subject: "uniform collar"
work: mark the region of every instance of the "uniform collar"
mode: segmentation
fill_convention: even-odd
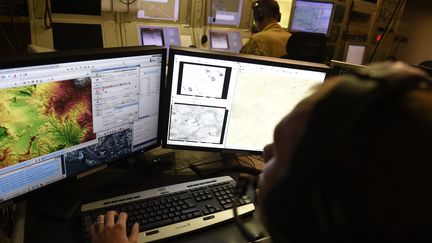
[[[265,31],[271,29],[281,29],[281,26],[277,23],[276,22],[274,23],[269,24],[261,31]]]

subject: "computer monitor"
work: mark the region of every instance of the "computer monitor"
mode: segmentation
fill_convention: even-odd
[[[140,25],[138,26],[139,32],[139,36],[140,44],[144,46],[154,45],[159,46],[164,46],[168,49],[171,45],[176,46],[181,46],[180,40],[180,36],[179,29],[176,27],[149,26],[144,26]]]
[[[148,19],[165,20],[174,21],[178,21],[179,17],[179,0],[138,0],[138,5],[137,18]]]
[[[305,32],[322,33],[328,35],[330,27],[334,4],[331,2],[311,1],[300,0],[296,0],[294,5],[294,9],[292,12],[292,18],[290,28],[290,32]]]
[[[238,53],[242,47],[242,42],[241,35],[239,31],[235,31],[215,30],[210,30],[210,48],[214,50],[221,50],[233,52]]]
[[[303,62],[290,60],[194,49],[179,48],[175,47],[170,49],[167,85],[167,99],[165,107],[166,117],[164,126],[163,147],[218,151],[242,152],[254,154],[258,154],[262,152],[263,147],[273,141],[273,131],[277,123],[296,106],[299,101],[310,94],[312,88],[323,82],[329,69],[326,65],[322,64]]]
[[[52,34],[53,48],[57,50],[89,49],[98,48],[104,48],[103,32],[103,28],[102,24],[92,24],[70,23],[52,23]]]
[[[132,48],[113,48],[97,50],[71,51],[34,54],[30,56],[0,61],[0,202],[8,202],[46,185],[86,172],[97,167],[158,146],[161,142],[159,121],[162,87],[165,74],[166,49],[155,47],[134,47]]]
[[[151,45],[158,46],[164,46],[165,44],[164,38],[163,29],[157,28],[141,28],[141,37],[142,45],[145,46],[153,46]]]
[[[222,25],[239,26],[241,21],[242,8],[243,4],[243,0],[212,0],[210,7],[210,14],[208,15],[207,24],[217,24]]]
[[[345,57],[344,61],[349,63],[356,64],[360,65],[364,63],[365,53],[366,49],[366,45],[364,44],[348,43],[346,44],[345,53]]]

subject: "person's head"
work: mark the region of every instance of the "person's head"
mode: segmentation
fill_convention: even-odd
[[[279,22],[281,18],[281,14],[280,12],[278,3],[274,0],[257,0],[257,1],[253,3],[253,12],[254,20],[256,24],[256,27],[258,32],[263,30],[268,24]]]
[[[274,144],[266,147],[264,157],[268,161],[261,177],[259,199],[262,210],[262,217],[272,236],[274,242],[307,242],[311,241],[330,242],[360,242],[376,240],[393,241],[406,241],[432,237],[429,233],[432,222],[432,156],[430,152],[432,145],[432,90],[425,82],[425,74],[418,70],[399,63],[387,63],[366,69],[367,75],[339,77],[327,81],[312,95],[304,100],[275,127]]]

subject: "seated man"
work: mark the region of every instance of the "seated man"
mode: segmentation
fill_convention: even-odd
[[[287,54],[286,49],[287,41],[291,34],[282,28],[278,23],[280,21],[281,15],[278,3],[273,0],[259,0],[253,4],[253,13],[258,33],[252,36],[246,44],[241,48],[240,53],[264,56],[277,57],[281,57]]]
[[[258,196],[262,221],[270,233],[273,242],[383,242],[394,241],[409,242],[427,239],[431,241],[430,227],[432,223],[432,194],[430,190],[432,183],[432,157],[430,151],[432,144],[432,90],[424,73],[401,63],[385,63],[365,69],[359,76],[341,76],[328,80],[309,97],[304,100],[276,126],[274,133],[274,143],[265,147],[264,158],[267,162],[260,179]],[[93,242],[137,242],[138,225],[133,225],[131,236],[127,239],[125,223],[127,216],[122,212],[114,223],[115,212],[108,212],[106,216],[98,216],[101,223],[93,226]]]
[[[432,184],[432,157],[430,151],[432,143],[432,91],[424,73],[401,63],[385,63],[367,68],[358,76],[338,77],[327,81],[311,96],[302,101],[296,108],[277,125],[274,132],[274,144],[265,147],[266,166],[261,176],[259,200],[262,208],[262,218],[270,233],[274,242],[409,242],[427,239],[428,243],[432,240],[432,236],[429,232],[432,225],[432,195],[430,191]]]

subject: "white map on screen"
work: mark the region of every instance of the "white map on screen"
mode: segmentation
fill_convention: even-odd
[[[199,106],[178,104],[173,104],[171,112],[170,129],[169,140],[193,141],[207,143],[221,143],[221,138],[225,113],[225,108]]]
[[[220,67],[207,66],[190,64],[184,64],[183,69],[183,74],[181,78],[182,81],[181,86],[181,95],[189,95],[202,96],[209,97],[222,98],[222,95],[226,72],[226,68]]]
[[[227,141],[227,146],[262,149],[265,145],[273,142],[273,130],[277,123],[297,105],[300,101],[311,93],[314,86],[321,84],[326,74],[309,71],[303,71],[302,73],[288,72],[284,73],[282,68],[277,71],[262,70],[250,66],[239,74],[239,80],[236,87],[236,95],[233,102],[228,130]]]

